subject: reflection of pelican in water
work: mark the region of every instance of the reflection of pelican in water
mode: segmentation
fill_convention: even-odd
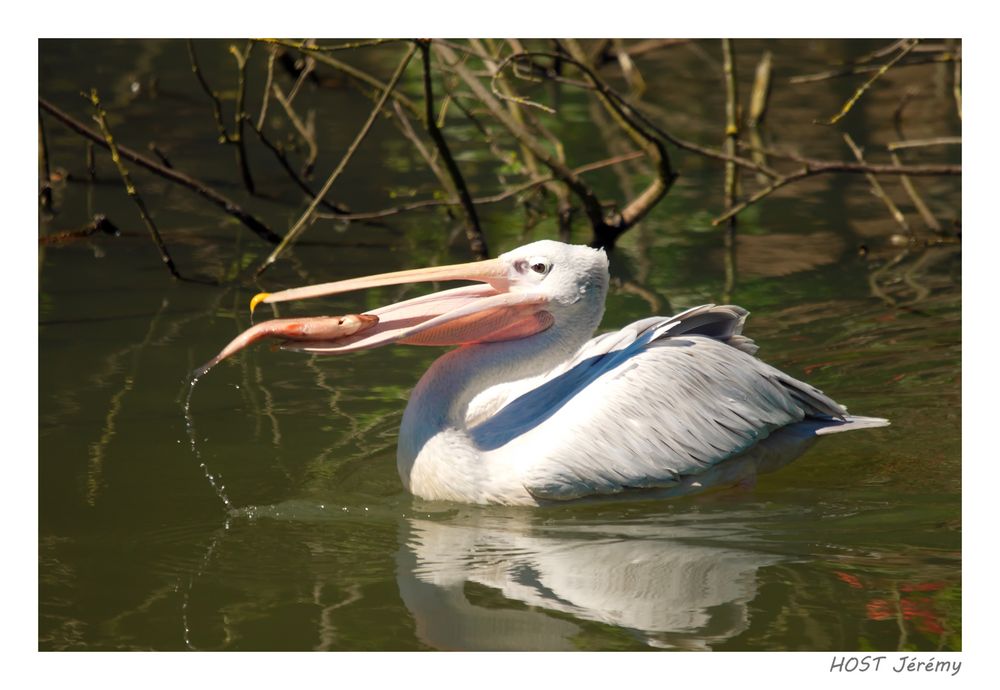
[[[621,628],[649,646],[686,649],[707,649],[744,631],[749,625],[748,603],[757,595],[756,570],[779,561],[779,556],[708,542],[721,536],[710,527],[664,521],[580,526],[533,525],[529,516],[474,516],[442,521],[412,519],[397,561],[400,594],[415,620],[421,641],[436,648],[465,649],[572,649],[585,620]]]
[[[782,560],[776,554],[746,549],[752,518],[727,512],[723,523],[701,513],[686,521],[684,515],[611,523],[559,518],[563,513],[540,514],[508,509],[466,508],[460,515],[440,520],[408,519],[397,560],[400,594],[415,620],[418,634],[424,643],[440,649],[574,649],[584,620],[620,628],[649,646],[685,649],[706,649],[742,633],[750,623],[748,605],[757,594],[757,570]],[[779,433],[778,439],[785,452],[762,454],[724,463],[701,480],[712,484],[725,484],[785,465],[813,441]],[[704,486],[691,482],[677,493],[695,492]]]

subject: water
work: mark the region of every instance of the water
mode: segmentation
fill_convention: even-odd
[[[440,350],[400,346],[329,359],[255,347],[218,366],[199,381],[188,404],[188,375],[248,325],[247,304],[256,291],[468,258],[445,215],[425,210],[373,226],[320,223],[256,285],[231,282],[271,248],[194,196],[137,170],[132,173],[182,273],[223,281],[219,287],[170,280],[107,158],[98,155],[98,181],[86,183],[84,144],[58,124],[45,120],[52,160],[78,180],[55,186],[55,216],[42,216],[40,235],[79,228],[101,211],[123,231],[39,248],[39,649],[205,649],[960,650],[961,646],[960,244],[902,251],[889,241],[897,228],[862,178],[819,176],[743,214],[729,299],[753,312],[747,329],[767,361],[825,390],[856,413],[889,417],[892,427],[829,438],[791,465],[733,488],[671,501],[566,506],[534,510],[425,503],[403,492],[394,466],[396,434],[409,390]],[[210,108],[191,76],[183,42],[41,42],[40,93],[83,119],[90,117],[79,90],[99,88],[119,140],[140,150],[153,138],[177,167],[206,180],[284,232],[304,206],[268,151],[251,146],[251,170],[272,198],[250,199],[241,189],[230,151],[217,151]],[[602,329],[726,297],[726,262],[721,233],[708,222],[720,209],[721,172],[697,157],[676,155],[681,180],[644,223],[624,236],[612,259],[613,286]],[[855,86],[844,79],[791,88],[786,79],[880,44],[784,42],[773,45],[777,72],[767,136],[799,143],[811,155],[847,159],[839,134],[810,123],[835,113]],[[723,125],[722,90],[705,87],[705,72],[718,66],[718,44],[706,41],[639,63],[664,124],[689,138],[717,145]],[[907,137],[960,132],[945,74],[930,64],[892,73],[861,102],[842,127],[876,156],[893,133],[892,114],[911,80],[925,86],[907,107]],[[379,121],[332,195],[359,211],[432,195],[436,184],[394,127]],[[317,112],[319,180],[331,170],[371,106],[348,88],[335,87],[302,96]],[[557,233],[551,217],[524,231],[524,212],[513,202],[481,207],[493,254]],[[566,92],[558,130],[575,165],[612,155],[588,123],[594,116],[584,100]],[[474,129],[451,128],[457,156],[479,195],[498,189]],[[924,178],[915,181],[942,223],[960,217],[960,180]],[[224,43],[203,42],[198,54],[215,89],[231,88],[235,69]],[[326,299],[323,313],[349,313],[399,299],[400,287]],[[399,58],[397,45],[354,57],[385,79]],[[736,42],[740,74],[746,82],[764,44]],[[621,198],[621,184],[640,184],[602,172],[593,181],[606,198]],[[258,108],[262,69],[250,80],[251,110]],[[288,304],[281,315],[315,313],[315,304]],[[411,71],[406,93],[419,96],[418,71]],[[920,223],[901,193],[897,199],[915,225]],[[590,239],[578,220],[575,241]]]

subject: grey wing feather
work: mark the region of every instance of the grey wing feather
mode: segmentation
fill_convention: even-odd
[[[812,417],[841,421],[847,410],[815,388],[794,379],[755,358],[756,345],[741,333],[748,312],[740,307],[705,305],[674,316],[649,318],[591,340],[570,361],[557,368],[541,384],[506,404],[494,416],[470,430],[474,442],[485,451],[503,447],[514,456],[533,458],[525,488],[538,499],[565,500],[585,495],[618,493],[627,489],[666,487],[748,449],[776,429]],[[561,430],[559,434],[547,433],[552,427]]]

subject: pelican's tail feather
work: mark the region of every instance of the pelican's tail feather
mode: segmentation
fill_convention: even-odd
[[[875,428],[889,426],[891,421],[883,418],[849,415],[845,415],[843,420],[831,420],[816,430],[816,435],[826,435],[860,429]]]

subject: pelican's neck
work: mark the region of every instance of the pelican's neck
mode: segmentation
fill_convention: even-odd
[[[526,339],[463,346],[442,356],[427,371],[412,392],[401,425],[397,458],[398,469],[405,486],[418,494],[414,475],[414,463],[435,463],[432,473],[437,481],[447,482],[475,483],[478,475],[486,470],[480,461],[481,454],[466,434],[466,420],[470,403],[476,396],[495,386],[514,383],[544,374],[576,353],[592,334],[603,312],[601,308],[590,318],[574,324],[558,325]],[[430,442],[442,446],[427,450]],[[419,472],[425,473],[432,468],[422,467]],[[419,458],[426,449],[425,457]]]

